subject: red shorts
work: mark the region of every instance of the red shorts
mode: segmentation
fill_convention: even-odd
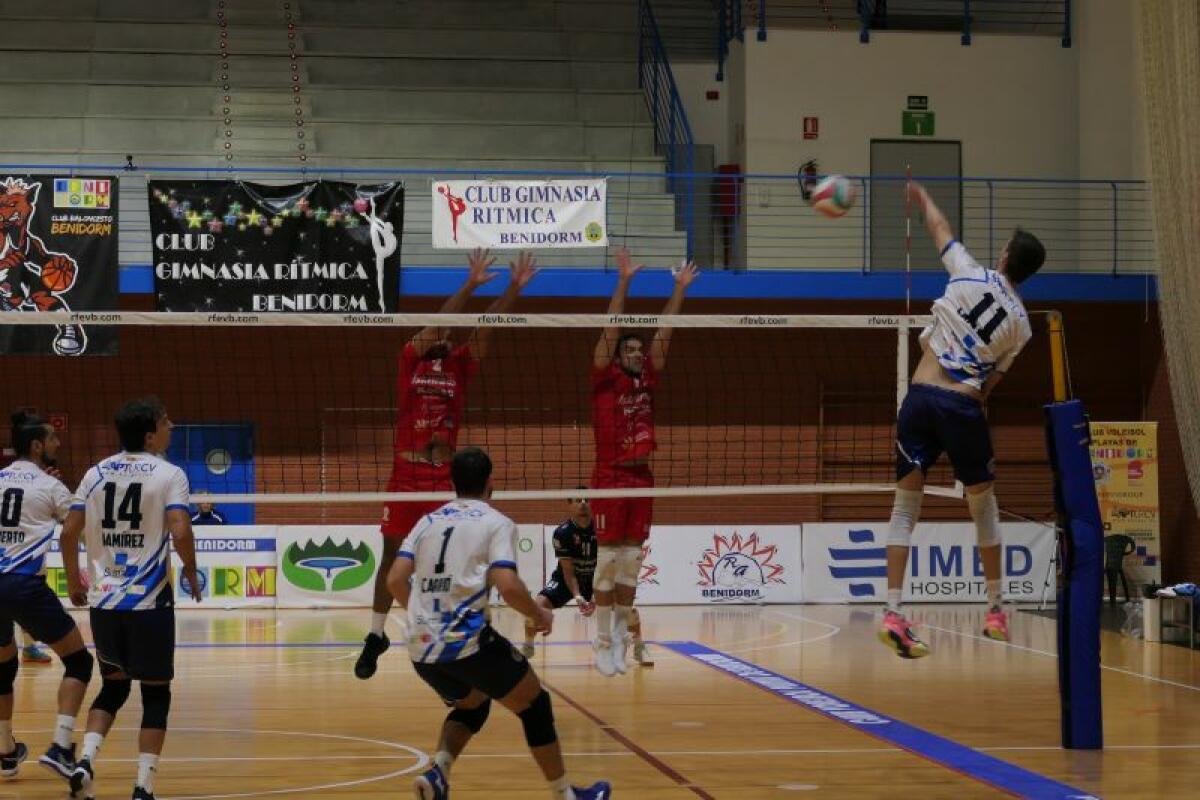
[[[624,543],[642,544],[649,538],[653,512],[653,498],[647,497],[627,498],[596,498],[591,502],[598,543],[604,545]],[[629,467],[597,467],[592,474],[591,489],[648,488],[654,486],[654,478],[648,464]]]
[[[416,463],[398,458],[394,464],[392,474],[386,490],[390,492],[419,491],[453,491],[448,466]],[[420,519],[445,504],[440,501],[397,501],[385,503],[380,529],[385,538],[401,540],[408,535]]]

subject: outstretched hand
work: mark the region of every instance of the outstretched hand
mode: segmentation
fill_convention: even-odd
[[[672,270],[675,283],[679,287],[685,289],[695,280],[699,273],[698,269],[693,261],[689,261],[677,269]]]
[[[510,262],[510,284],[522,290],[537,273],[536,260],[530,251],[521,251],[515,261]]]
[[[616,251],[616,257],[621,279],[628,280],[633,277],[645,266],[641,264],[634,265],[631,255],[627,248],[622,247]]]
[[[475,248],[468,258],[469,271],[468,276],[468,282],[474,287],[482,286],[496,277],[497,273],[488,271],[496,259],[490,255],[490,251],[482,248]]]

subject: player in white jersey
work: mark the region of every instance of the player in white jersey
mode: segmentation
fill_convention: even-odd
[[[37,639],[48,643],[64,662],[64,676],[58,692],[58,713],[53,742],[39,762],[67,780],[75,768],[73,727],[93,671],[93,660],[76,625],[44,578],[45,558],[58,523],[67,516],[72,497],[61,481],[46,472],[53,468],[60,441],[54,429],[43,419],[25,410],[12,414],[12,446],[18,458],[0,472],[0,754],[0,776],[13,777],[29,752],[24,744],[15,741],[12,734],[13,686],[18,669],[13,621]]]
[[[1038,238],[1018,228],[1000,255],[995,270],[982,267],[955,238],[949,224],[923,187],[913,182],[908,191],[913,204],[923,212],[927,226],[949,274],[947,289],[932,307],[933,322],[921,333],[922,356],[897,417],[897,487],[887,541],[888,600],[878,638],[903,658],[918,658],[928,654],[928,646],[914,634],[900,607],[913,530],[920,516],[925,475],[944,451],[949,457],[956,479],[964,485],[986,581],[988,605],[984,634],[996,640],[1008,640],[1007,617],[1001,606],[1001,544],[999,510],[993,489],[994,457],[984,403],[1032,335],[1028,318],[1016,287],[1042,267],[1046,253]]]
[[[132,680],[140,681],[143,713],[139,738],[139,767],[132,800],[154,800],[153,781],[165,739],[170,706],[175,644],[174,601],[170,575],[170,543],[183,561],[183,581],[197,602],[201,599],[189,510],[189,485],[183,470],[161,458],[169,446],[172,425],[161,402],[152,397],[127,403],[116,413],[116,426],[123,451],[90,468],[81,481],[62,534],[63,552],[75,552],[82,533],[86,541],[88,573],[86,587],[77,562],[65,559],[69,597],[76,606],[90,605],[90,619],[102,676],[102,688],[91,707],[81,757],[71,777],[71,788],[77,797],[91,797],[97,752],[131,691]]]
[[[549,610],[535,604],[516,570],[516,525],[490,506],[492,463],[484,451],[470,447],[455,454],[451,464],[451,480],[458,498],[422,518],[403,541],[387,583],[400,606],[407,609],[409,654],[418,675],[453,709],[445,720],[431,768],[416,779],[413,790],[419,800],[446,800],[449,795],[448,776],[454,761],[487,720],[493,699],[518,716],[534,758],[548,782],[554,800],[606,800],[612,795],[609,784],[601,781],[588,788],[572,787],[567,777],[554,723],[550,697],[523,655],[488,623],[489,590],[494,586],[513,609],[535,621],[540,631],[549,633],[554,617]]]

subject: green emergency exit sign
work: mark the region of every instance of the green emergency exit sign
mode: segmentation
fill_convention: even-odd
[[[902,111],[902,136],[935,136],[935,113],[931,111]]]

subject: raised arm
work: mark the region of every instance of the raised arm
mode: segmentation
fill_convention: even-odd
[[[634,265],[629,251],[624,247],[615,252],[619,269],[618,281],[611,298],[607,312],[609,316],[622,314],[631,279],[643,268],[643,265]],[[594,351],[593,364],[596,369],[603,369],[612,362],[616,343],[620,336],[620,326],[610,324],[603,329]]]
[[[674,273],[675,284],[671,295],[662,313],[669,316],[678,314],[681,309],[685,294],[688,288],[695,279],[698,273],[694,262],[689,262]],[[656,372],[664,369],[673,331],[671,327],[665,325],[659,327],[656,333],[651,346],[651,359]]]
[[[924,216],[926,227],[940,254],[954,239],[954,233],[947,219],[934,202],[924,187],[915,181],[909,184],[909,199]]]
[[[492,280],[497,274],[488,271],[495,261],[488,251],[476,248],[468,258],[469,268],[467,278],[457,291],[446,300],[438,313],[448,314],[461,312],[476,289]],[[447,329],[436,326],[422,328],[410,341],[419,357],[424,356],[427,351],[448,335]]]
[[[490,304],[485,313],[490,314],[502,314],[508,312],[514,305],[521,292],[528,284],[536,273],[536,260],[530,252],[522,251],[516,261],[510,262],[510,279],[505,291]],[[472,330],[472,350],[475,357],[481,360],[487,352],[493,330],[489,325]]]

